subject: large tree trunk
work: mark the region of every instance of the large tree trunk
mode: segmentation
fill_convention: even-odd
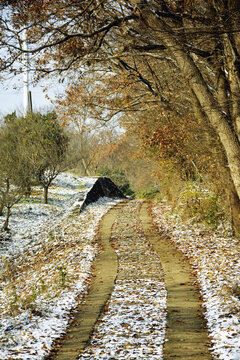
[[[165,47],[171,51],[172,55],[175,60],[184,79],[197,98],[209,122],[219,137],[225,151],[232,179],[239,198],[240,198],[240,147],[237,135],[234,131],[233,127],[231,127],[232,119],[228,119],[226,114],[222,110],[210,90],[202,75],[190,54],[184,49],[183,45],[176,40],[174,33],[170,27],[152,11],[149,8],[145,2],[140,0],[132,0],[131,2],[135,9],[137,15],[142,23],[142,28],[149,31],[150,30],[153,37],[162,43]]]
[[[232,179],[237,192],[240,199],[240,148],[238,140],[236,135],[233,130],[229,124],[227,119],[222,112],[216,109],[215,105],[212,100],[212,95],[202,87],[202,91],[198,89],[195,82],[191,81],[193,84],[193,89],[201,105],[205,110],[205,113],[210,123],[213,127],[219,137],[225,151]]]
[[[240,201],[234,185],[231,178],[230,174],[229,173],[228,180],[228,191],[229,203],[231,211],[231,215],[232,223],[235,235],[238,236],[240,236]]]
[[[220,177],[221,183],[225,185],[223,187],[227,197],[229,205],[232,223],[232,225],[235,235],[240,236],[240,200],[236,191],[234,184],[232,180],[224,150],[217,136],[212,134],[214,130],[210,126],[206,121],[206,116],[201,107],[199,102],[194,93],[192,95],[193,104],[193,108],[195,115],[197,119],[206,130],[205,133],[206,139],[210,147],[213,142],[214,137],[216,144],[213,148],[214,155]]]
[[[227,116],[222,112],[210,91],[201,74],[198,70],[190,56],[187,54],[177,46],[176,42],[171,39],[166,35],[167,39],[165,41],[168,46],[174,49],[174,56],[183,75],[189,84],[196,96],[210,123],[219,137],[225,151],[233,182],[240,199],[240,148],[238,139],[233,129],[229,123]]]

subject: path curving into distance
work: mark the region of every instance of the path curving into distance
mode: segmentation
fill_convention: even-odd
[[[143,229],[146,239],[150,242],[160,261],[159,267],[164,269],[164,278],[167,290],[167,319],[166,340],[164,344],[163,355],[164,360],[176,359],[183,360],[212,360],[211,354],[208,349],[209,341],[204,321],[198,289],[193,285],[195,280],[190,266],[182,255],[167,239],[160,235],[153,225],[151,216],[148,209],[149,203],[144,201],[141,206],[136,207],[135,213],[139,223],[138,227]],[[127,217],[125,227],[124,220],[127,215],[127,206],[130,201],[124,201],[110,210],[103,218],[101,222],[99,238],[103,250],[96,259],[93,279],[91,283],[89,292],[85,299],[85,303],[81,305],[57,353],[51,355],[48,359],[55,360],[76,360],[89,344],[94,326],[98,320],[113,290],[118,275],[120,281],[128,276],[136,275],[128,262],[127,274],[118,268],[118,258],[109,241],[114,238],[121,244],[121,236],[117,233],[118,223],[122,223],[127,241],[124,246],[130,249],[128,243],[135,242],[135,232],[130,232]],[[143,251],[141,256],[135,258],[142,262]],[[126,262],[131,253],[126,254]],[[119,216],[118,222],[113,226]],[[136,270],[139,268],[136,263]]]
[[[149,213],[148,203],[144,202],[140,211],[140,217],[145,235],[153,246],[160,260],[165,274],[165,283],[168,295],[167,298],[167,320],[166,339],[163,351],[164,360],[174,359],[185,360],[208,360],[212,359],[209,349],[209,341],[203,317],[203,312],[197,287],[193,285],[195,280],[191,267],[187,262],[183,254],[178,250],[165,238],[159,234],[152,224],[152,218]]]

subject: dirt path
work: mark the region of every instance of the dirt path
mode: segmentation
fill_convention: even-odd
[[[118,212],[116,220],[112,229],[111,243],[116,251],[118,256],[118,272],[111,298],[103,315],[94,330],[90,345],[84,351],[78,360],[113,360],[117,359],[154,360],[158,360],[162,359],[162,346],[164,342],[166,311],[166,292],[164,284],[163,273],[158,257],[149,242],[144,236],[139,218],[139,211],[142,203],[136,201],[127,201]]]
[[[80,353],[86,346],[89,340],[94,325],[98,319],[101,312],[112,292],[117,272],[118,265],[117,256],[110,243],[111,229],[116,217],[118,209],[114,208],[103,217],[100,227],[99,241],[103,248],[102,252],[101,252],[95,261],[93,279],[85,303],[80,306],[79,311],[75,314],[73,323],[71,324],[65,337],[58,351],[51,355],[49,359],[64,360],[70,360],[77,359]]]
[[[132,210],[128,211],[128,202],[123,202],[111,210],[102,220],[100,231],[100,238],[104,251],[97,257],[94,276],[86,302],[80,308],[57,354],[50,359],[61,360],[70,360],[77,359],[80,353],[84,352],[84,360],[89,353],[89,359],[97,359],[93,349],[101,349],[106,356],[106,344],[116,350],[117,346],[116,360],[122,351],[122,358],[126,357],[131,359],[131,346],[137,354],[139,344],[143,341],[145,351],[149,350],[143,359],[154,358],[152,345],[144,340],[143,322],[150,319],[139,315],[136,306],[142,312],[144,307],[143,298],[147,299],[147,313],[150,314],[154,307],[159,307],[156,313],[158,318],[153,321],[158,327],[162,320],[164,309],[161,309],[161,303],[157,304],[155,299],[150,301],[147,296],[152,290],[150,283],[161,292],[161,278],[165,272],[164,278],[168,294],[168,309],[166,339],[164,346],[164,360],[172,359],[187,360],[208,360],[212,359],[208,349],[209,342],[202,313],[198,290],[193,284],[195,279],[191,273],[191,268],[185,260],[183,255],[156,231],[152,225],[152,219],[148,211],[148,203],[144,201],[142,205],[132,202]],[[111,335],[108,339],[108,328],[101,330],[97,335],[92,345],[86,349],[93,327],[112,292],[117,301],[117,305],[111,304],[106,313],[110,319],[103,322],[112,327],[113,318],[118,318],[119,306],[122,306],[120,323],[124,326],[116,329],[116,336],[117,342],[110,345],[114,332],[113,327]],[[134,294],[139,293],[135,300],[126,300],[130,292]],[[137,331],[132,333],[131,338],[126,335],[126,330],[130,335],[131,327]],[[129,304],[128,313],[122,314],[123,307],[125,308]],[[146,237],[141,238],[141,223]],[[110,243],[110,238],[118,254],[118,258]],[[164,332],[159,343],[160,348],[164,340]],[[124,285],[127,292],[121,300]],[[114,283],[119,290],[113,291]],[[131,314],[131,305],[135,309]],[[146,281],[151,288],[146,288]],[[117,343],[121,337],[122,344]],[[153,327],[145,333],[153,331]],[[129,348],[130,354],[126,355]],[[131,326],[129,321],[133,321]],[[153,351],[158,352],[157,348]]]
[[[152,244],[159,257],[165,273],[165,282],[168,294],[167,306],[168,310],[167,322],[166,339],[164,347],[164,359],[205,360],[212,359],[208,348],[209,342],[206,330],[201,307],[198,290],[193,284],[195,279],[192,275],[191,267],[185,260],[183,255],[167,241],[162,236],[162,239],[152,225],[152,219],[148,211],[148,203],[143,203],[140,213],[140,216],[145,234]]]

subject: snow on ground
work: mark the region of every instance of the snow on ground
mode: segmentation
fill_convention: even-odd
[[[9,226],[11,230],[11,241],[6,241],[0,242],[0,254],[2,255],[17,254],[34,242],[38,233],[48,231],[49,227],[56,223],[58,217],[59,220],[62,216],[66,216],[75,208],[80,208],[87,193],[93,185],[97,178],[95,177],[90,178],[80,177],[66,173],[61,173],[56,178],[49,189],[49,205],[42,204],[43,192],[42,188],[36,187],[33,190],[33,195],[13,207]],[[4,217],[0,217],[0,229],[4,221]]]
[[[158,257],[150,244],[141,231],[141,226],[137,214],[140,206],[136,202],[132,202],[123,208],[122,213],[118,214],[117,220],[113,228],[113,234],[112,241],[118,255],[119,265],[117,280],[107,309],[101,320],[96,327],[94,334],[89,347],[84,350],[78,360],[89,359],[87,360],[116,359],[120,360],[133,359],[147,359],[152,360],[156,359],[161,360],[165,334],[166,318],[166,291],[163,279],[164,274],[162,272]]]
[[[165,233],[169,236],[169,240],[177,246],[188,258],[196,274],[199,284],[204,306],[206,311],[205,315],[212,345],[213,353],[216,359],[223,360],[240,360],[240,242],[233,238],[225,238],[217,233],[212,233],[195,226],[189,226],[177,223],[175,218],[171,218],[169,208],[162,204],[156,204],[153,208],[153,215],[161,233]]]
[[[95,182],[97,178],[81,178],[68,174],[61,174],[56,178],[54,186],[49,190],[50,205],[42,205],[37,198],[30,199],[34,203],[20,204],[14,210],[10,223],[12,239],[1,243],[0,254],[2,261],[0,272],[0,359],[18,359],[39,360],[44,358],[51,348],[55,339],[64,333],[69,320],[70,310],[74,308],[86,292],[88,283],[90,279],[92,262],[99,249],[96,243],[95,238],[99,222],[104,213],[115,204],[111,199],[103,198],[89,206],[81,214],[77,214],[72,211],[80,206],[87,192]]]
[[[42,360],[50,350],[55,339],[64,333],[69,319],[70,310],[76,306],[86,292],[91,275],[91,266],[94,258],[99,250],[95,240],[96,233],[99,222],[104,213],[116,203],[105,198],[87,207],[83,213],[77,214],[74,210],[80,207],[87,193],[97,178],[88,179],[62,173],[56,180],[49,192],[49,205],[40,204],[40,189],[35,189],[35,196],[28,201],[15,206],[10,222],[12,239],[0,243],[0,254],[2,261],[0,268],[0,359]],[[166,321],[166,291],[158,258],[143,234],[137,216],[138,204],[132,201],[118,218],[114,228],[115,235],[112,240],[119,257],[119,271],[114,290],[105,313],[97,326],[90,346],[84,350],[79,359],[120,359],[162,359],[162,348],[164,341]],[[170,239],[188,258],[198,279],[206,313],[206,317],[215,358],[221,360],[240,360],[240,242],[233,238],[225,238],[216,233],[211,233],[194,226],[181,225],[169,215],[169,209],[163,204],[154,205],[153,214],[160,231],[166,233]],[[4,219],[0,217],[0,226]]]

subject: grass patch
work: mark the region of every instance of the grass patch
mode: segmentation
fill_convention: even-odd
[[[159,189],[155,187],[151,188],[142,188],[138,190],[135,194],[135,198],[142,199],[151,199],[162,200],[162,198]]]

